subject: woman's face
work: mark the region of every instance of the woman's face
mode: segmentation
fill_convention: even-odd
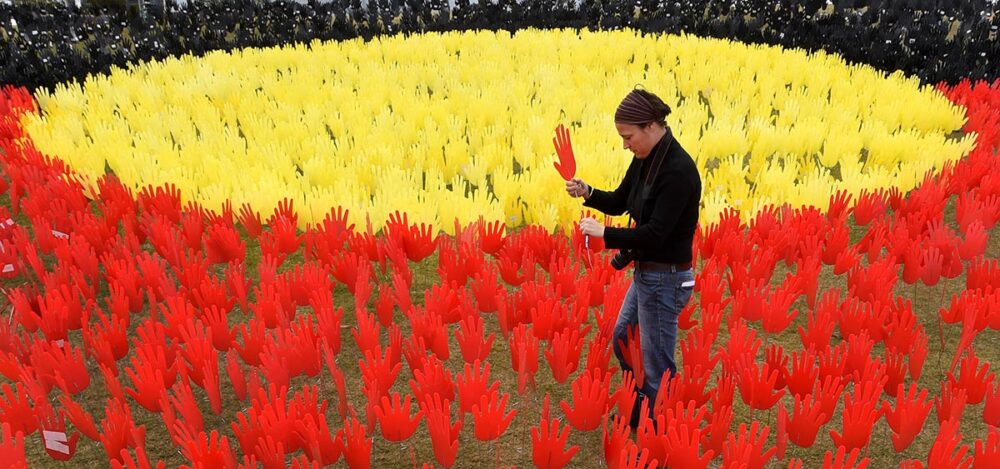
[[[623,141],[623,148],[630,151],[639,159],[644,159],[649,155],[652,149],[663,135],[664,129],[658,125],[652,123],[643,126],[631,124],[616,123],[616,128]]]

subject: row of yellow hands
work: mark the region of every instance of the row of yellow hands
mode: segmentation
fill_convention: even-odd
[[[703,219],[710,222],[727,206],[751,215],[767,203],[822,206],[834,190],[892,186],[907,190],[926,172],[967,154],[975,140],[946,138],[964,123],[964,112],[926,86],[898,74],[887,77],[869,67],[850,67],[836,56],[683,36],[642,36],[634,32],[526,31],[520,33],[462,32],[290,46],[148,63],[38,95],[43,114],[27,118],[28,132],[43,151],[61,157],[92,181],[109,166],[131,187],[174,183],[185,197],[217,210],[224,201],[248,202],[266,214],[285,196],[298,200],[304,225],[322,218],[331,206],[347,206],[357,221],[369,216],[377,226],[397,208],[411,213],[411,219],[450,229],[450,220],[503,219],[510,224],[537,223],[552,229],[571,225],[579,216],[579,202],[557,197],[562,181],[549,167],[553,158],[551,130],[557,122],[571,122],[581,177],[601,188],[615,188],[628,162],[609,117],[624,92],[640,81],[674,107],[668,123],[701,167],[705,187]]]

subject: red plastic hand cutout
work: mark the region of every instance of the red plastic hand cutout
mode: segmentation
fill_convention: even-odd
[[[556,135],[553,139],[553,141],[559,161],[554,163],[554,166],[564,180],[568,181],[575,177],[576,165],[570,138],[569,132],[561,123],[555,130]]]

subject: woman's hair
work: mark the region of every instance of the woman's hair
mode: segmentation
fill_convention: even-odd
[[[658,118],[650,122],[657,122],[662,126],[666,126],[665,118],[671,113],[671,108],[658,96],[644,89],[636,88],[634,91],[644,97],[651,105]]]
[[[624,98],[615,113],[615,122],[644,126],[654,122],[666,127],[665,119],[671,112],[671,108],[656,95],[637,86]]]

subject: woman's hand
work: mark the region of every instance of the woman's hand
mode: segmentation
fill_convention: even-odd
[[[582,234],[596,237],[597,238],[604,238],[605,226],[593,218],[583,218],[581,221],[579,226]]]
[[[573,179],[566,181],[566,190],[569,195],[573,197],[582,197],[586,198],[588,194],[591,189],[589,185],[588,185],[579,178],[573,178]]]

